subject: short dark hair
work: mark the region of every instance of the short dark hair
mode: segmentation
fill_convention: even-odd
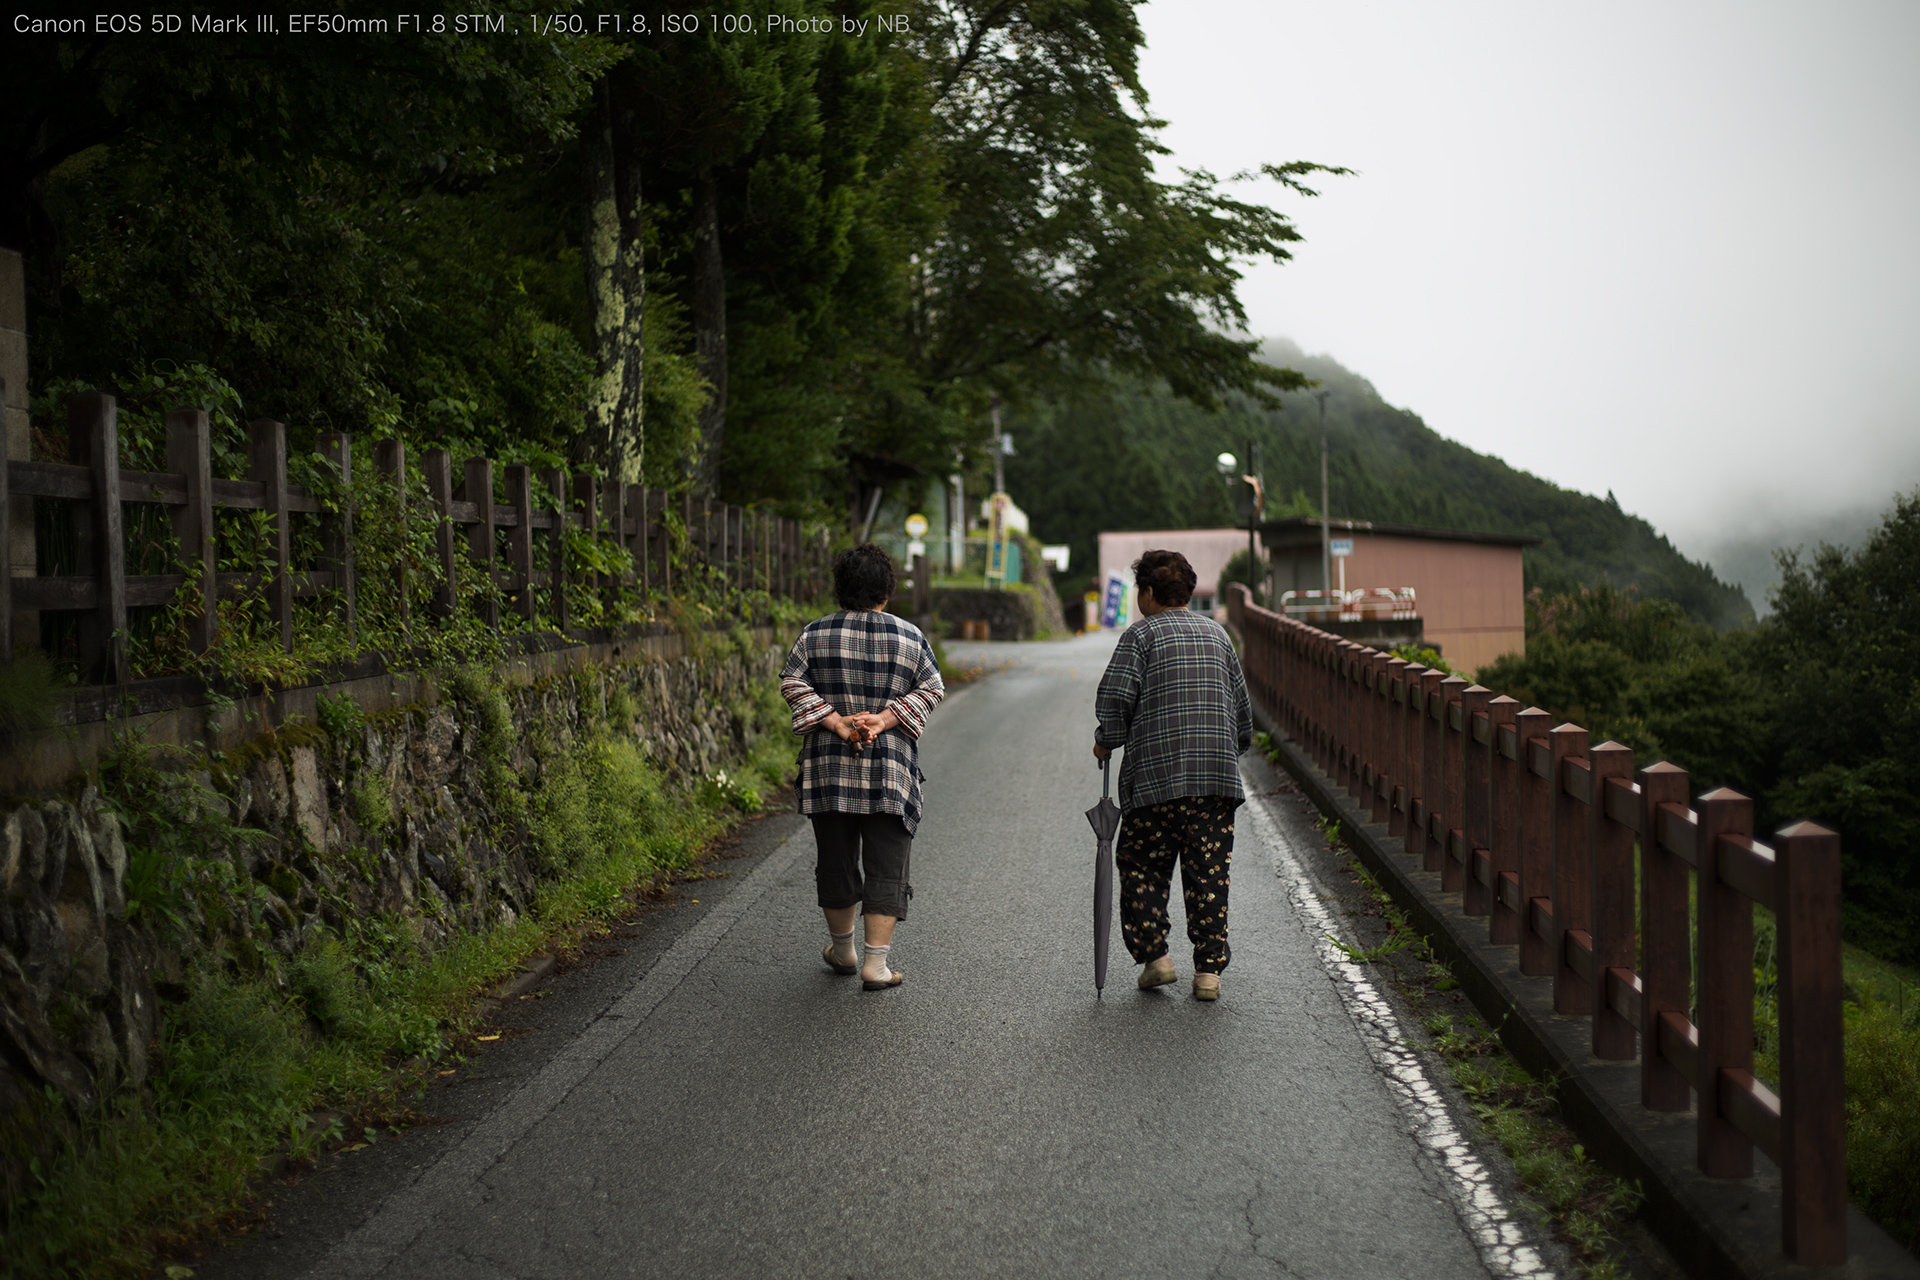
[[[891,599],[895,589],[896,579],[894,567],[888,553],[877,544],[866,542],[839,553],[833,563],[834,593],[838,604],[845,610],[870,609]]]
[[[1178,552],[1163,549],[1146,551],[1132,566],[1136,589],[1151,589],[1157,602],[1162,606],[1178,608],[1188,604],[1197,584],[1197,574],[1184,556]]]

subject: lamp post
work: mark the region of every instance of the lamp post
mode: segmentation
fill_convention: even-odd
[[[1319,406],[1321,445],[1321,524],[1323,555],[1323,600],[1329,600],[1332,589],[1328,484],[1328,449],[1325,419],[1325,408],[1328,391],[1323,389],[1314,393]]]
[[[1248,568],[1250,599],[1257,590],[1260,579],[1257,569],[1257,559],[1255,547],[1256,523],[1264,504],[1263,490],[1258,475],[1258,455],[1255,441],[1249,440],[1247,446],[1249,472],[1239,477],[1246,486],[1244,497],[1248,536]],[[1230,481],[1239,464],[1231,453],[1221,453],[1215,461],[1222,476]]]

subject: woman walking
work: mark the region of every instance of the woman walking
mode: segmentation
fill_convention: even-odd
[[[894,568],[885,550],[868,542],[840,554],[833,564],[834,593],[841,610],[808,624],[791,651],[782,672],[782,692],[792,711],[793,731],[805,739],[800,761],[797,808],[812,820],[817,842],[816,887],[831,939],[822,957],[837,974],[861,976],[865,991],[898,987],[905,975],[889,963],[896,922],[905,918],[910,897],[909,854],[922,809],[916,741],[945,689],[930,645],[915,625],[883,611],[895,588]],[[852,936],[856,908],[864,908],[865,962],[856,954]]]
[[[1198,578],[1182,554],[1152,549],[1132,565],[1141,619],[1122,635],[1096,693],[1095,757],[1104,761],[1115,748],[1125,747],[1118,785],[1123,820],[1114,857],[1121,888],[1122,938],[1135,961],[1145,966],[1137,981],[1142,990],[1174,982],[1178,976],[1167,948],[1169,890],[1175,861],[1180,867],[1189,940],[1193,947],[1193,996],[1208,1002],[1220,997],[1220,975],[1228,965],[1228,894],[1235,811],[1244,798],[1236,759],[1253,742],[1250,705],[1240,663],[1222,626],[1186,608]]]

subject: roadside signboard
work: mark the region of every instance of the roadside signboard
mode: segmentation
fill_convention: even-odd
[[[1353,553],[1354,544],[1352,538],[1330,538],[1329,549],[1331,557],[1350,557]]]

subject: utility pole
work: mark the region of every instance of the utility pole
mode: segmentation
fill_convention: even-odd
[[[1256,522],[1260,514],[1260,490],[1256,485],[1249,503],[1248,534],[1248,573],[1250,593],[1256,593],[1261,582],[1255,550],[1255,534]],[[1247,445],[1248,475],[1257,480],[1260,474],[1259,462],[1254,439],[1248,438]],[[1250,603],[1259,602],[1250,595]]]
[[[1325,416],[1325,405],[1329,392],[1323,389],[1314,393],[1319,406],[1321,458],[1321,515],[1323,562],[1323,599],[1329,599],[1332,587],[1330,544],[1330,525],[1328,483],[1328,446]]]
[[[995,493],[1005,492],[1003,461],[1004,457],[1004,442],[1000,422],[1000,404],[997,398],[991,404],[991,418],[994,436],[995,476]]]

